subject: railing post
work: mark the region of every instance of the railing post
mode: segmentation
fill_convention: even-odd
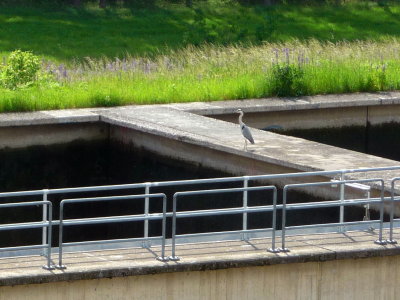
[[[166,236],[166,204],[167,200],[166,195],[163,195],[163,210],[162,229],[162,241],[161,252],[161,256],[158,256],[157,259],[161,261],[166,261],[170,260],[165,256],[165,252]]]
[[[344,222],[344,206],[342,205],[340,206],[340,210],[339,223],[341,224],[340,228],[340,232],[345,232],[343,224]],[[343,184],[340,184],[340,202],[342,202],[343,203],[345,199],[345,183],[341,183]],[[345,179],[345,173],[343,172],[341,172],[340,179],[340,181],[344,181]]]
[[[398,178],[393,178],[391,182],[391,197],[390,216],[390,222],[389,239],[385,241],[390,244],[397,244],[397,241],[393,239],[394,213],[395,208],[394,201],[395,203],[394,197],[395,199],[394,192],[394,185]]]
[[[144,224],[144,237],[147,240],[143,241],[142,246],[145,248],[150,248],[151,246],[149,239],[148,241],[149,233],[149,220],[147,219],[145,219]],[[144,214],[147,218],[149,214],[149,197],[146,197],[145,200]],[[145,183],[145,193],[146,195],[150,194],[150,191],[151,183]]]
[[[44,247],[47,243],[47,234],[48,228],[43,226],[42,231],[42,244]],[[42,208],[42,221],[43,223],[47,222],[47,217],[48,219],[47,212],[48,208],[47,205],[43,205]],[[42,201],[47,201],[48,195],[48,189],[43,189],[43,192]],[[43,256],[47,256],[48,255],[47,250],[46,248],[43,248],[42,253]]]
[[[273,189],[273,208],[272,227],[272,243],[271,248],[268,249],[269,252],[274,253],[278,253],[280,249],[276,248],[276,214],[277,196],[277,190],[275,186]]]
[[[173,207],[172,226],[172,246],[171,255],[169,258],[169,260],[174,261],[178,261],[181,259],[177,256],[176,255],[176,216],[177,204],[176,206],[177,198],[178,194],[174,194],[173,199]]]
[[[62,200],[60,203],[59,228],[59,245],[58,249],[59,253],[58,258],[58,265],[56,265],[56,268],[59,269],[66,269],[66,266],[62,264],[63,254],[63,219],[64,203]]]
[[[283,190],[282,212],[282,220],[281,239],[282,245],[279,251],[285,252],[289,252],[289,250],[285,245],[286,223],[286,211],[287,193],[287,186],[285,186]]]
[[[249,191],[245,190],[243,192],[243,209],[247,209],[248,207],[248,192]],[[247,216],[248,216],[247,212],[243,212],[242,230],[245,231],[247,230]],[[243,185],[244,189],[248,188],[248,184],[249,180],[248,176],[244,176]],[[245,232],[243,232],[242,235],[242,240],[246,241],[247,239],[248,241],[248,234]]]
[[[52,238],[52,203],[48,202],[42,206],[45,207],[49,209],[48,225],[46,229],[48,230],[47,253],[47,265],[43,266],[44,269],[49,270],[54,270],[55,268],[52,264],[51,260],[51,256]]]
[[[382,245],[386,245],[387,243],[387,242],[383,240],[383,226],[384,208],[384,183],[382,179],[381,184],[381,193],[380,212],[380,221],[379,236],[378,240],[375,241],[376,244]]]

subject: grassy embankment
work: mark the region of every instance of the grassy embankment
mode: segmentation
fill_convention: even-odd
[[[272,8],[212,5],[197,12],[178,5],[142,10],[119,9],[105,10],[90,7],[80,11],[69,8],[60,9],[0,7],[0,53],[4,55],[15,49],[30,50],[46,59],[45,68],[52,71],[56,79],[54,83],[13,91],[0,88],[0,111],[33,110],[59,108],[117,105],[132,103],[157,103],[265,97],[273,94],[277,78],[272,74],[275,64],[300,66],[302,73],[302,82],[307,94],[333,93],[400,89],[400,5],[396,4],[381,7],[374,3],[334,6],[276,6]],[[197,49],[187,44],[201,45]],[[202,45],[205,41],[213,44]]]

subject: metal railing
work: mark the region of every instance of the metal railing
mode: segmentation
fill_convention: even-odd
[[[33,202],[26,202],[12,203],[0,204],[0,208],[24,207],[29,206],[42,206],[48,208],[48,220],[40,222],[33,222],[21,224],[4,224],[0,225],[0,230],[18,230],[27,229],[42,228],[47,229],[47,241],[45,245],[38,245],[26,246],[12,247],[0,248],[0,251],[4,251],[8,250],[19,249],[27,250],[32,249],[43,249],[45,246],[48,250],[47,261],[47,265],[42,267],[48,270],[53,270],[54,268],[51,262],[51,255],[52,233],[52,203],[49,201],[37,201]]]
[[[59,262],[56,267],[59,269],[65,269],[65,265],[63,265],[63,230],[65,226],[73,226],[82,225],[112,223],[137,221],[162,220],[162,240],[161,255],[156,258],[159,260],[166,261],[165,252],[166,228],[166,195],[162,193],[156,194],[131,195],[123,196],[100,197],[90,198],[66,199],[61,201],[60,206],[59,235]],[[104,217],[77,219],[72,219],[64,220],[64,206],[67,204],[71,204],[93,202],[98,202],[122,200],[153,199],[151,198],[162,198],[163,201],[162,214],[125,215],[121,216]],[[77,242],[73,243],[68,243],[68,245],[73,245],[94,244],[103,243],[101,244],[118,242],[121,240],[110,239],[111,240]],[[147,238],[133,238],[136,240],[143,240]]]
[[[286,236],[286,231],[288,228],[286,225],[286,212],[289,210],[296,210],[335,207],[353,206],[355,205],[379,203],[380,208],[379,231],[379,239],[374,242],[383,245],[387,243],[383,239],[383,217],[384,213],[383,208],[385,198],[384,197],[384,181],[379,178],[372,178],[374,179],[354,180],[335,181],[334,184],[341,185],[360,183],[369,183],[380,182],[380,200],[371,199],[365,200],[355,199],[347,200],[329,201],[308,203],[292,204],[287,204],[288,192],[291,188],[312,187],[331,186],[332,182],[305,183],[303,184],[293,184],[285,185],[283,191],[282,214],[282,222],[281,241],[282,245],[280,251],[284,252],[288,251],[285,244]],[[366,221],[346,222],[342,219],[343,215],[341,209],[340,219],[339,223],[318,224],[295,226],[296,229],[308,227],[335,226],[340,225],[342,226],[350,223],[354,225],[361,224],[366,224],[377,223],[377,221]]]
[[[246,222],[247,220],[247,213],[272,211],[273,215],[271,228],[276,228],[276,216],[277,188],[274,186],[261,186],[257,187],[250,187],[238,188],[224,189],[204,190],[194,191],[178,192],[174,194],[173,199],[172,228],[172,253],[169,260],[177,261],[179,258],[176,254],[176,222],[177,218],[184,218],[206,216],[210,216],[234,214],[246,214]],[[177,212],[177,203],[178,197],[199,195],[218,194],[225,193],[246,192],[246,201],[247,199],[247,192],[252,191],[264,191],[268,190],[273,190],[273,206],[258,206],[248,207],[247,204],[241,208],[231,208],[217,209],[205,210],[191,211]],[[273,242],[272,249],[275,249],[275,237],[273,237]],[[246,225],[246,229],[243,229],[243,232],[251,232],[254,230],[248,230]],[[208,234],[212,235],[217,233],[213,232]]]
[[[286,217],[286,210],[305,208],[336,206],[340,207],[340,225],[344,225],[343,216],[343,210],[345,206],[368,203],[380,203],[382,216],[384,198],[364,200],[357,201],[344,199],[344,184],[359,183],[365,183],[372,184],[378,182],[382,194],[384,189],[383,180],[379,178],[362,180],[344,180],[345,174],[374,172],[394,170],[400,170],[400,165],[392,167],[370,168],[279,174],[232,177],[201,179],[178,181],[154,182],[131,184],[55,189],[48,189],[18,192],[0,193],[0,198],[5,198],[9,201],[18,197],[40,195],[43,201],[38,201],[44,206],[50,203],[48,199],[51,195],[123,190],[144,189],[145,194],[137,195],[82,198],[75,199],[71,197],[62,201],[60,207],[60,220],[50,221],[53,213],[43,209],[43,222],[27,223],[23,226],[37,226],[33,228],[43,228],[42,244],[36,248],[47,249],[48,262],[47,267],[52,267],[50,263],[51,249],[51,225],[59,225],[60,236],[59,243],[59,267],[63,268],[62,259],[65,245],[78,246],[85,244],[108,243],[108,241],[99,241],[68,243],[63,243],[63,227],[68,226],[128,221],[144,221],[143,243],[144,247],[150,247],[154,237],[149,237],[149,220],[162,219],[163,224],[161,242],[162,250],[159,259],[166,261],[165,247],[168,242],[172,244],[172,254],[169,259],[177,259],[175,249],[178,236],[176,232],[176,219],[185,217],[205,215],[242,214],[242,228],[241,233],[247,238],[249,233],[262,232],[260,237],[266,237],[265,230],[249,230],[247,226],[248,214],[254,212],[273,212],[272,227],[267,229],[272,238],[270,252],[277,252],[278,250],[275,246],[277,233],[276,224],[276,217],[277,211],[282,211],[282,215]],[[338,184],[341,188],[340,201],[329,201],[318,203],[286,204],[286,197],[281,205],[276,204],[276,186],[249,187],[250,181],[275,180],[298,178],[311,176],[340,177],[339,181],[295,184],[285,186],[284,193],[289,189],[297,187],[321,187],[327,185]],[[99,218],[73,219],[63,220],[63,208],[65,204],[92,201],[113,201],[119,197],[130,197],[130,199],[145,199],[144,213],[140,215],[105,217]],[[227,193],[229,192],[243,192],[243,203],[242,207],[198,211],[194,212],[176,212],[176,202],[178,197],[197,194],[202,195],[217,193]],[[190,185],[214,184],[223,183],[236,183],[242,182],[242,188],[196,190],[192,191],[183,190],[174,194],[173,203],[173,212],[166,212],[167,200],[165,194],[151,194],[151,189],[172,186],[181,188]],[[273,205],[253,207],[248,207],[248,191],[269,189],[274,191]],[[156,197],[163,197],[163,212],[158,214],[149,214],[149,200]],[[171,242],[166,239],[166,218],[172,218],[172,229],[173,234]],[[281,234],[283,243],[281,248],[285,249],[285,241],[286,231],[290,229],[283,223]],[[389,241],[393,241],[392,235],[394,220],[392,207],[390,227],[391,229]],[[394,181],[392,181],[392,194],[391,201],[393,208],[395,202],[399,200],[394,198]],[[383,220],[379,220],[380,224],[380,234],[379,241],[383,243],[382,234]],[[197,238],[205,234],[192,234]],[[314,226],[322,227],[328,224],[318,224]],[[17,223],[13,229],[21,229]],[[22,202],[18,204],[29,203],[38,203],[36,202]],[[13,205],[14,202],[0,205]],[[23,250],[24,246],[14,248]],[[209,234],[220,235],[214,232]]]

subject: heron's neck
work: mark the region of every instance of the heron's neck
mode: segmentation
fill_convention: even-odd
[[[240,112],[239,119],[239,124],[242,125],[243,123],[242,119],[244,114],[241,110]]]

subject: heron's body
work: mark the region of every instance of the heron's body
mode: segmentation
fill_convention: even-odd
[[[245,147],[244,147],[247,151],[247,142],[248,140],[251,144],[255,144],[255,142],[250,130],[247,126],[242,120],[244,114],[242,110],[238,108],[237,112],[240,113],[239,118],[239,123],[242,134],[244,136],[245,140]]]

